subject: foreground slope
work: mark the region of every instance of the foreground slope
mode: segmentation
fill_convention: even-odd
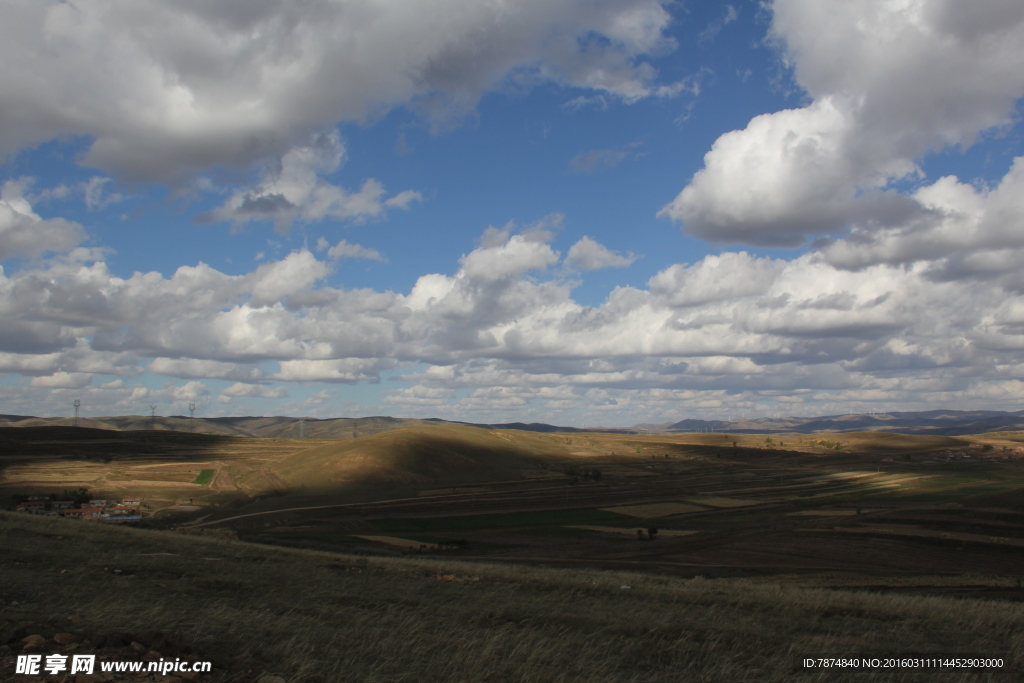
[[[255,681],[266,671],[293,683],[349,681],[847,681],[1015,681],[1024,673],[1024,614],[1016,603],[884,595],[791,587],[740,580],[688,580],[623,573],[529,568],[405,558],[363,558],[337,554],[271,548],[217,538],[118,528],[0,512],[0,571],[4,579],[4,605],[0,607],[0,641],[17,648],[23,636],[35,632],[50,640],[43,653],[66,651],[51,640],[55,632],[70,632],[81,641],[77,653],[100,652],[119,658],[130,658],[129,641],[160,648],[163,656],[214,660],[215,671],[197,681]],[[804,656],[909,654],[991,654],[1004,658],[1005,668],[978,674],[969,671],[932,669],[915,678],[904,670],[804,670],[794,665]],[[13,651],[0,658],[0,680],[13,680]]]

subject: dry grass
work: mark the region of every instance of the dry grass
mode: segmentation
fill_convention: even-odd
[[[320,552],[265,548],[213,536],[191,536],[0,513],[0,567],[4,579],[0,593],[5,617],[79,615],[81,629],[120,631],[161,630],[218,662],[244,656],[292,683],[327,681],[781,681],[1019,680],[1024,662],[1024,614],[1017,604],[834,591],[737,580],[687,580],[625,573],[561,570],[419,559],[361,558]],[[836,655],[925,652],[1001,654],[1014,666],[1012,671],[978,677],[962,672],[929,672],[924,678],[908,679],[904,672],[795,671],[796,657],[826,653]],[[439,582],[438,575],[482,576],[476,583]]]

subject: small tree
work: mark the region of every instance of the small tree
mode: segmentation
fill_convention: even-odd
[[[644,533],[643,529],[637,529],[637,532],[638,540],[642,540],[644,535]]]
[[[654,527],[650,527],[648,530],[648,534],[650,539],[653,540],[657,534],[658,533],[658,529]]]

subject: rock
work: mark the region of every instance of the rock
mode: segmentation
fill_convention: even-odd
[[[149,651],[143,658],[144,660],[149,661],[156,661],[162,658],[162,656],[159,652],[155,651]]]
[[[147,653],[148,649],[146,646],[139,642],[134,640],[130,642],[130,646],[133,651],[139,654]]]
[[[23,651],[28,652],[36,651],[42,649],[46,643],[46,639],[36,633],[31,635],[27,636],[21,640]]]
[[[177,676],[170,676],[159,679],[162,683],[184,683],[183,679]]]
[[[53,636],[53,641],[61,645],[70,645],[75,643],[79,641],[79,637],[69,633],[59,633]]]
[[[259,678],[256,683],[287,683],[284,679],[278,676],[267,674],[265,674]]]

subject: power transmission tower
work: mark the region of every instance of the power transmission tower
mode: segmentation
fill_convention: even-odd
[[[194,415],[196,404],[194,403],[189,403],[190,420],[189,424],[190,430],[189,428],[190,433],[194,432]]]
[[[152,405],[150,406],[151,410],[151,429],[155,429],[155,412],[157,407],[156,405]]]
[[[78,426],[79,410],[81,403],[79,399],[75,399],[73,404],[75,409],[74,426],[76,427]]]

